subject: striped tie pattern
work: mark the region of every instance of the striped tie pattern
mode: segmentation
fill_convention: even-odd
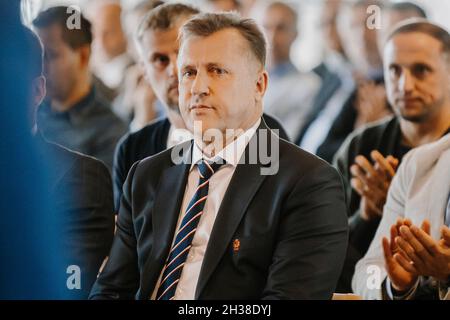
[[[210,177],[221,167],[222,163],[209,163],[202,160],[197,166],[200,178],[196,191],[188,206],[185,214],[176,235],[175,240],[165,265],[163,269],[163,273],[157,294],[157,300],[171,300],[174,298],[177,286],[179,280],[193,240],[197,226],[200,220],[208,194],[209,184]]]

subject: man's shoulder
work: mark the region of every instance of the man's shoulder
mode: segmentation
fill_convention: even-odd
[[[127,143],[131,143],[138,142],[144,140],[148,140],[152,135],[163,132],[165,130],[169,129],[170,125],[170,123],[168,119],[164,117],[165,118],[160,118],[153,121],[137,131],[128,133],[125,137],[125,139]]]
[[[291,171],[294,169],[304,172],[309,170],[313,170],[320,167],[325,168],[332,168],[330,164],[321,158],[301,148],[294,144],[284,140],[280,138],[280,162],[284,165],[286,170]]]
[[[134,151],[138,150],[142,151],[137,153],[142,154],[152,153],[149,147],[152,144],[154,151],[161,151],[165,149],[167,137],[170,127],[170,121],[166,118],[161,118],[155,120],[139,130],[135,132],[128,133],[122,137],[118,144],[119,149],[134,150]]]
[[[383,135],[387,132],[392,132],[398,125],[398,119],[394,116],[385,118],[375,122],[371,123],[360,128],[356,130],[350,135],[351,139],[355,141],[360,140],[370,139],[375,137],[379,137]]]
[[[393,116],[364,126],[358,129],[357,129],[348,136],[337,153],[337,158],[342,157],[343,154],[354,153],[365,155],[374,149],[393,144],[393,140],[397,134],[399,129],[399,123],[397,118]]]
[[[99,169],[97,170],[108,172],[106,165],[100,160],[91,156],[72,150],[58,144],[51,142],[47,142],[50,153],[54,160],[68,168],[76,165],[81,167],[82,166],[86,167],[87,166]]]

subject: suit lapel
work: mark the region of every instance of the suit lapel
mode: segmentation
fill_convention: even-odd
[[[261,169],[264,165],[259,163],[255,164],[247,164],[243,162],[237,166],[223,199],[216,218],[208,243],[199,277],[195,295],[195,299],[198,299],[219,262],[222,257],[243,217],[245,214],[250,203],[266,176],[261,174]],[[269,140],[270,132],[263,120],[261,124],[253,138],[258,140],[260,129],[265,129]],[[247,145],[244,155],[245,159],[249,159],[249,149]]]
[[[153,244],[152,251],[146,261],[141,282],[141,297],[148,298],[155,285],[163,265],[168,255],[178,219],[184,194],[190,167],[190,161],[191,154],[190,149],[185,156],[190,160],[179,165],[174,165],[164,170],[161,176],[161,180],[155,200],[152,219],[154,228],[152,238]],[[158,263],[153,262],[158,261]]]

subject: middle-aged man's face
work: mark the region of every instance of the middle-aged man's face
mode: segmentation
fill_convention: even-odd
[[[48,96],[52,99],[62,101],[66,100],[70,96],[77,85],[80,75],[88,67],[88,57],[81,53],[82,49],[73,49],[63,40],[61,27],[57,23],[45,28],[39,28],[37,32],[43,44],[45,52],[44,57],[44,74],[46,78],[46,87]]]
[[[228,129],[249,129],[258,119],[262,113],[262,106],[261,101],[264,94],[267,82],[267,74],[250,51],[249,45],[243,36],[236,29],[225,29],[206,37],[189,37],[183,41],[178,59],[180,100],[179,98],[181,114],[188,129],[193,130],[195,121],[201,121],[203,131],[210,129],[217,129],[224,133]]]
[[[449,64],[447,59],[442,51],[442,44],[436,39],[426,34],[417,32],[398,34],[387,42],[384,52],[384,59],[385,77],[388,99],[394,110],[397,115],[409,121],[416,122],[426,121],[429,117],[438,113],[443,105],[449,102],[450,79]]]
[[[179,27],[187,20],[178,22],[173,28],[166,30],[150,30],[145,33],[140,44],[140,52],[144,66],[146,76],[155,93],[159,100],[165,104],[168,108],[179,113],[178,102],[178,86],[177,63],[177,56],[179,48],[179,44],[177,40]]]
[[[288,61],[291,47],[297,36],[297,34],[294,16],[289,9],[282,6],[274,6],[267,9],[263,18],[263,25],[269,44],[272,63],[278,64]]]

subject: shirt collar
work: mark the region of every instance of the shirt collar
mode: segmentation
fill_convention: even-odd
[[[190,170],[203,159],[208,161],[215,162],[221,160],[219,159],[225,160],[225,165],[231,165],[236,168],[246,148],[248,143],[255,133],[261,122],[260,117],[252,127],[248,129],[236,139],[230,143],[215,156],[212,158],[210,158],[202,152],[201,148],[196,144],[194,139],[192,157],[192,162]]]

